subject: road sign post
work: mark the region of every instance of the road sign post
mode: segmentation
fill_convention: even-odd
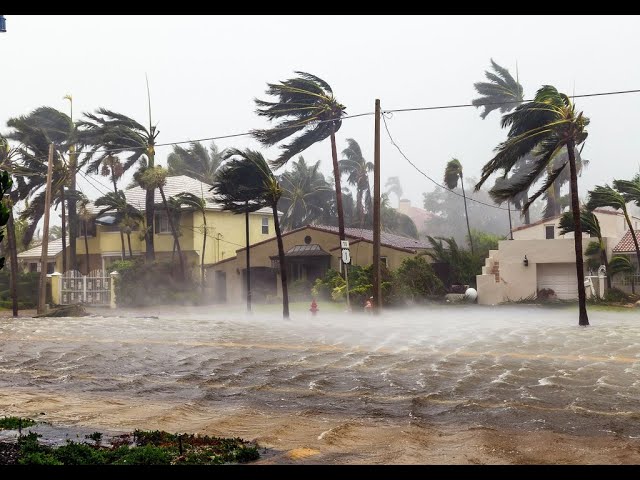
[[[345,270],[345,274],[347,310],[349,311],[351,310],[350,301],[349,291],[348,272],[348,266],[351,261],[350,253],[350,249],[348,240],[341,240],[341,259]]]

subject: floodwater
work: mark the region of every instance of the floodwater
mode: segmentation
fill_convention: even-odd
[[[511,432],[523,436],[547,433],[575,439],[610,437],[632,449],[625,461],[640,463],[640,320],[638,312],[590,311],[591,327],[578,327],[576,309],[523,306],[486,307],[467,305],[384,312],[381,316],[296,312],[289,321],[275,313],[267,315],[227,311],[216,312],[216,307],[165,310],[114,317],[108,316],[42,319],[24,318],[0,320],[0,415],[26,415],[76,429],[122,432],[137,428],[157,428],[178,432],[202,432],[254,439],[274,452],[290,452],[287,458],[332,463],[422,463],[434,432]],[[539,458],[521,457],[520,463],[543,463]],[[511,463],[515,457],[504,454],[501,461]],[[460,456],[447,457],[455,463],[466,461]]]

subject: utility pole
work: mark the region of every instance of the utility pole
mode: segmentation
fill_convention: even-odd
[[[40,263],[41,267],[40,278],[40,284],[37,313],[40,314],[45,313],[46,295],[46,281],[47,269],[48,247],[49,223],[49,217],[51,202],[52,163],[53,165],[54,146],[52,142],[49,146],[48,163],[44,215],[44,223],[42,236],[41,253],[41,259]]]
[[[374,149],[374,187],[373,210],[373,286],[374,312],[379,314],[382,304],[382,300],[380,284],[381,283],[380,254],[380,194],[380,117],[381,113],[380,108],[380,99],[375,99],[375,126]]]
[[[75,144],[70,146],[69,151],[69,159],[70,181],[69,187],[71,194],[67,200],[68,206],[68,213],[69,223],[68,227],[69,239],[69,252],[70,268],[73,270],[78,270],[76,248],[77,237],[79,237],[78,232],[77,202],[75,197],[77,164],[77,155]],[[70,101],[70,118],[73,126],[73,102],[72,95],[69,94],[62,97]],[[63,252],[63,258],[66,258],[66,252]]]

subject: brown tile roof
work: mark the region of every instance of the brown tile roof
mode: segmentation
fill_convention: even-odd
[[[408,237],[392,234],[385,232],[381,232],[380,237],[381,245],[396,248],[409,250],[420,249],[426,249],[431,248],[431,245],[421,241]],[[354,228],[345,228],[345,236],[358,239],[361,239],[368,242],[373,242],[373,230]],[[339,228],[335,226],[313,225],[309,227],[319,230],[334,233],[339,233]]]
[[[613,249],[613,253],[630,253],[628,252],[634,253],[636,252],[635,247],[631,233],[631,230],[628,230],[619,242]],[[636,230],[636,239],[640,234],[640,230]]]

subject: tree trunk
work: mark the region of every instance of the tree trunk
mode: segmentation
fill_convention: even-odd
[[[204,295],[205,287],[205,259],[206,245],[207,235],[208,229],[207,231],[206,213],[207,212],[203,211],[203,223],[204,227],[203,238],[203,244],[201,260],[201,286],[202,292]]]
[[[126,255],[124,236],[122,229],[120,229],[121,247],[121,260],[124,260]],[[114,189],[114,193],[117,195],[118,192],[114,169],[113,167],[113,163],[112,163],[110,168],[111,172],[111,177]],[[119,213],[121,212],[116,212]]]
[[[124,260],[126,255],[125,243],[124,238],[124,234],[122,230],[120,230],[121,248],[121,260]]]
[[[246,278],[247,300],[247,312],[251,312],[251,293],[250,270],[250,250],[249,221],[249,217],[248,200],[245,203],[246,210],[245,211],[245,224],[246,246]]]
[[[12,301],[12,309],[13,317],[18,317],[18,303],[17,286],[19,278],[18,268],[17,249],[15,234],[15,225],[13,211],[13,206],[10,211],[8,222],[6,227],[10,258],[10,278],[11,282],[10,286],[10,290]]]
[[[88,275],[90,271],[90,259],[88,243],[87,229],[88,229],[87,221],[85,219],[84,224],[84,233],[85,247],[86,269],[86,273],[84,274]]]
[[[332,155],[334,179],[336,192],[336,204],[338,219],[338,224],[340,241],[345,240],[344,225],[344,218],[342,198],[341,183],[340,173],[339,169],[335,136],[335,128],[333,123],[331,123],[331,141]]]
[[[147,261],[155,261],[154,240],[154,211],[155,207],[154,202],[154,189],[146,190],[145,207],[145,211],[146,229],[145,236],[146,258]]]
[[[472,255],[474,252],[472,235],[471,234],[468,214],[467,207],[466,196],[464,188],[463,177],[461,173],[460,177],[464,203],[465,212],[465,216],[468,230],[469,242]]]
[[[358,215],[358,226],[363,229],[364,218],[363,195],[364,192],[358,187],[357,188],[357,192],[356,207]]]
[[[76,187],[77,154],[75,151],[75,145],[70,148],[69,161],[70,183],[69,188],[73,193],[69,199],[67,200],[68,206],[69,246],[69,251],[70,269],[74,270],[78,270],[77,257],[77,250],[78,226],[77,201],[74,196]]]
[[[280,269],[281,281],[283,300],[283,318],[288,319],[289,317],[289,302],[288,295],[287,276],[285,260],[285,254],[281,234],[276,203],[272,205],[275,229],[277,239]]]
[[[181,250],[176,228],[173,221],[173,217],[171,214],[168,204],[166,200],[165,194],[162,186],[160,186],[159,189],[162,198],[163,204],[167,213],[169,223],[174,239],[178,253],[181,275],[181,279],[184,280],[185,278],[185,268],[184,261]]]
[[[129,252],[129,257],[131,258],[133,257],[132,252],[131,242],[130,233],[127,233],[127,237]]]
[[[570,140],[566,145],[569,157],[570,173],[570,190],[572,214],[575,227],[574,234],[574,238],[576,261],[576,275],[578,284],[579,316],[579,326],[588,326],[589,324],[586,306],[586,298],[584,282],[584,272],[582,242],[582,228],[580,218],[580,211],[577,180],[577,173],[574,150],[574,141]]]
[[[527,210],[524,214],[524,223],[525,225],[529,225],[530,223],[530,212],[528,208]],[[524,202],[526,203],[529,201],[528,190],[525,191],[525,195]]]
[[[61,211],[62,219],[61,217],[62,243],[62,265],[63,273],[67,271],[67,265],[66,230],[66,210],[65,206],[64,185],[61,188]]]

